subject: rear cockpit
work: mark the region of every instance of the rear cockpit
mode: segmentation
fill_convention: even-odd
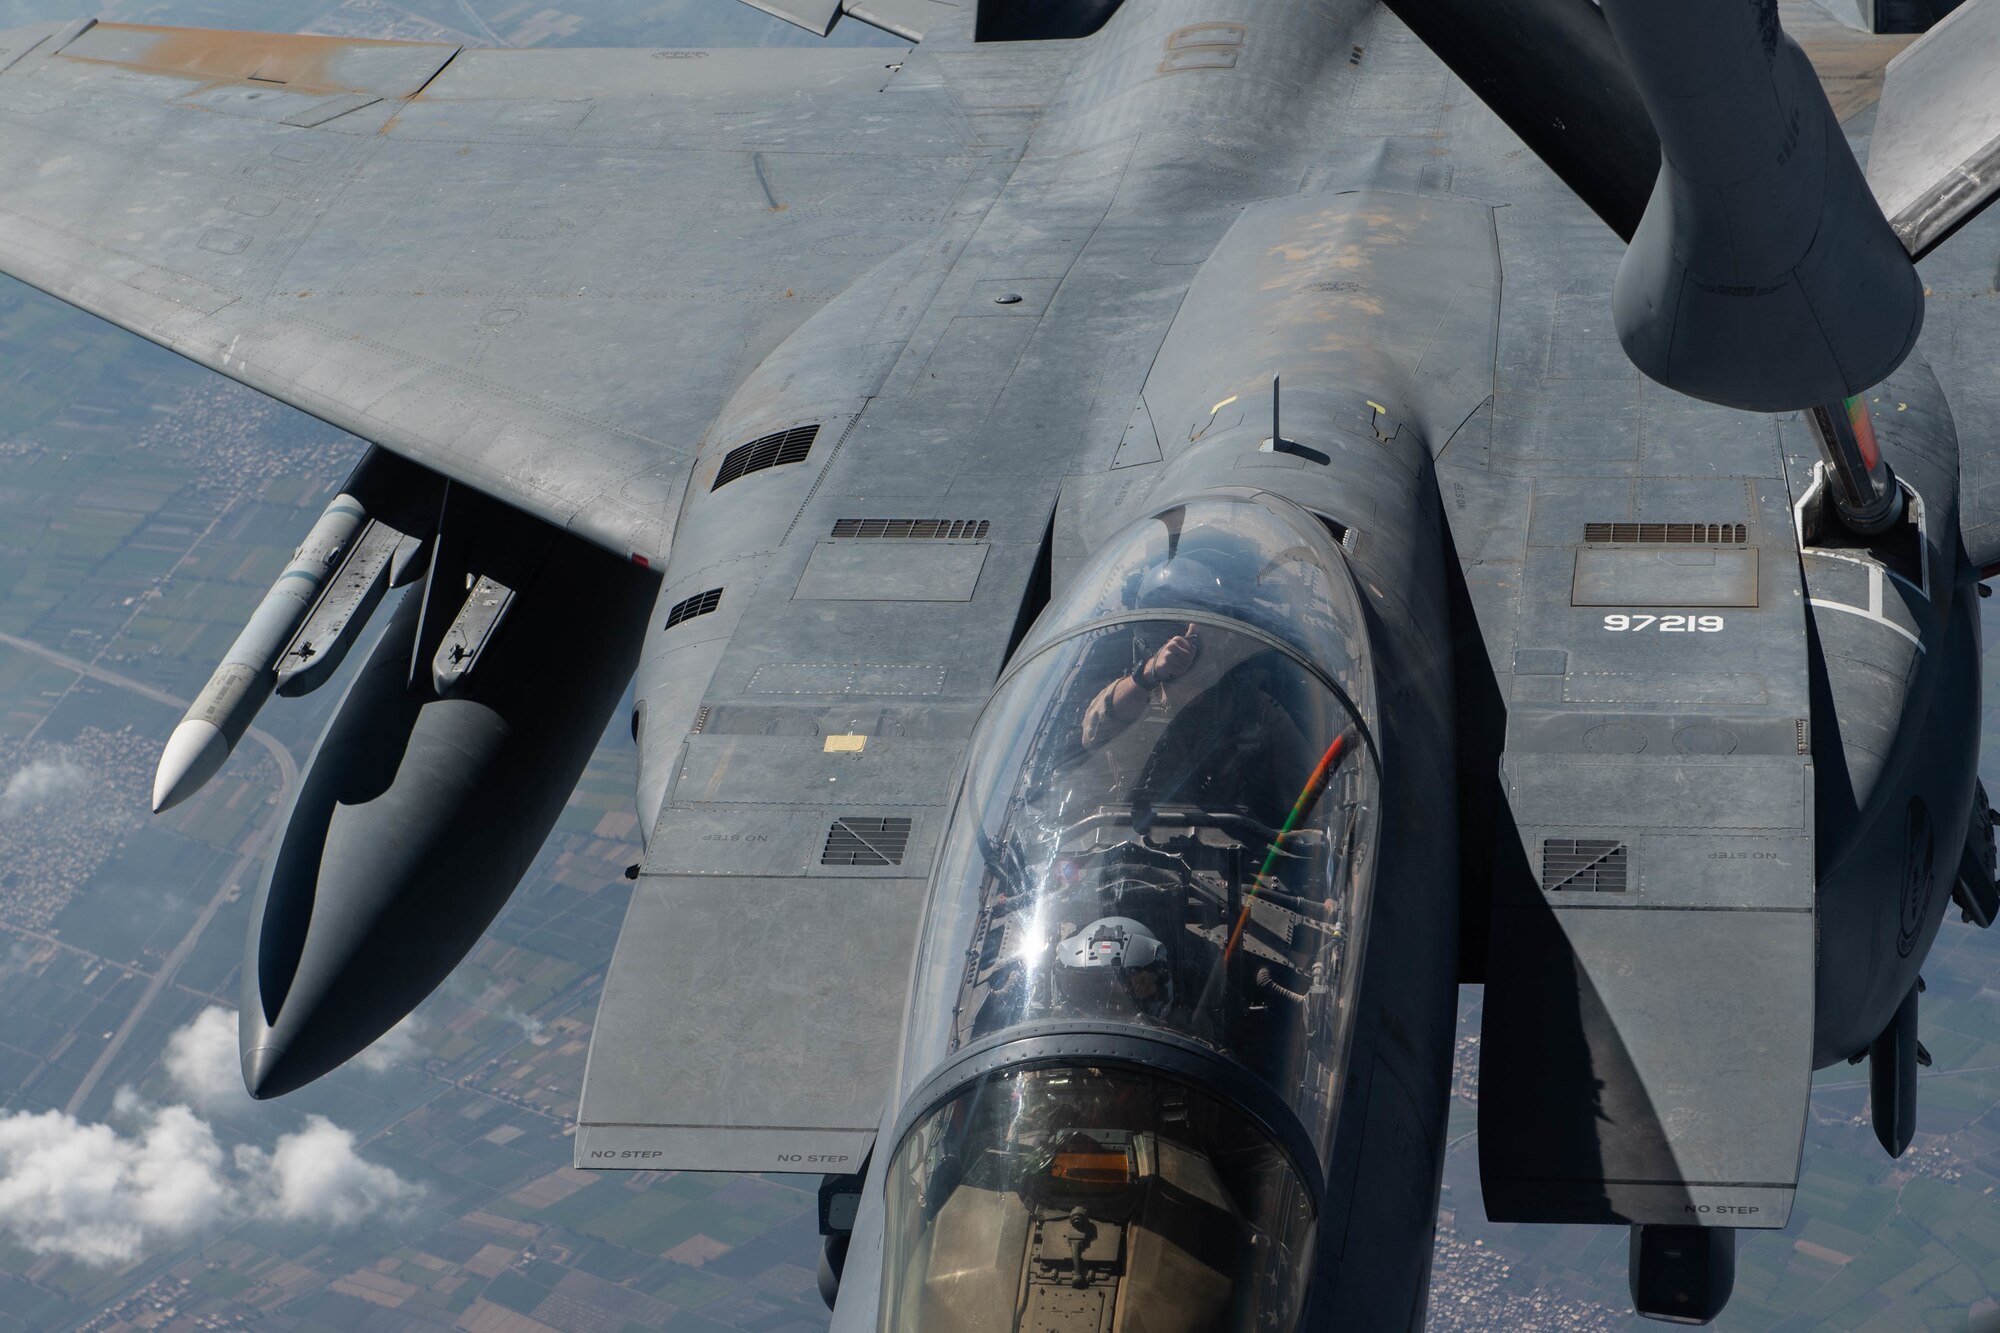
[[[1285,1156],[1255,1124],[1213,1097],[1150,1074],[1101,1066],[1013,1070],[966,1089],[927,1116],[906,1139],[889,1172],[885,1333],[1114,1333],[1209,1333],[1290,1328],[1296,1320],[1313,1228],[1313,1205]]]

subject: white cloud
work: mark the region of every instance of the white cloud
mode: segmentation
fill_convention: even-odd
[[[25,969],[34,958],[38,950],[25,937],[16,940],[8,947],[5,959],[0,961],[0,977],[5,977]]]
[[[242,1113],[258,1106],[243,1087],[235,1012],[212,1004],[170,1036],[162,1056],[164,1070],[177,1094],[208,1115]],[[418,1057],[423,1049],[420,1021],[412,1014],[351,1060],[353,1065],[368,1073],[379,1073]]]
[[[174,1089],[195,1106],[211,1114],[244,1111],[256,1105],[243,1085],[238,1048],[236,1015],[223,1007],[210,1005],[170,1036],[161,1060]]]
[[[356,1153],[353,1135],[322,1116],[308,1116],[304,1129],[281,1137],[269,1154],[247,1144],[234,1149],[235,1166],[249,1180],[255,1215],[276,1220],[347,1228],[378,1212],[397,1213],[415,1201],[420,1190],[387,1167],[365,1161]]]
[[[544,1036],[544,1022],[534,1015],[505,1002],[508,989],[498,984],[488,985],[475,996],[471,994],[469,985],[457,981],[461,974],[455,973],[446,987],[455,987],[458,996],[469,1001],[471,1005],[490,1016],[512,1024],[520,1029],[525,1039],[542,1045]]]
[[[46,807],[51,804],[83,794],[91,787],[90,775],[84,767],[66,754],[59,752],[30,761],[14,772],[0,790],[0,818],[16,818]]]
[[[98,1266],[128,1263],[154,1243],[204,1229],[232,1211],[233,1192],[223,1173],[223,1153],[208,1125],[185,1106],[136,1110],[136,1133],[122,1134],[107,1124],[87,1124],[59,1111],[0,1115],[0,1224],[18,1244],[38,1255],[59,1255]]]
[[[60,1111],[0,1113],[0,1232],[36,1255],[57,1255],[99,1267],[128,1264],[155,1247],[222,1224],[254,1219],[344,1228],[378,1214],[394,1214],[410,1206],[422,1191],[387,1167],[361,1158],[352,1134],[320,1116],[309,1116],[303,1129],[281,1136],[270,1151],[242,1144],[226,1156],[211,1126],[186,1105],[155,1106],[122,1088],[114,1102],[114,1123],[86,1123]]]
[[[508,1005],[497,1015],[518,1027],[528,1041],[539,1044],[543,1034],[544,1025],[541,1020],[531,1014]]]
[[[411,1013],[354,1058],[353,1063],[362,1070],[372,1073],[380,1073],[395,1065],[409,1062],[422,1054],[421,1021]]]

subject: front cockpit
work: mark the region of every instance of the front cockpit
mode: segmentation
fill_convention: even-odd
[[[945,1054],[1026,1024],[1073,1021],[1130,1023],[1164,1029],[1228,1052],[1283,1085],[1297,1085],[1315,1038],[1329,1031],[1346,920],[1340,889],[1366,862],[1374,773],[1357,722],[1331,688],[1282,644],[1212,619],[1131,621],[1087,630],[1035,659],[1011,681],[989,719],[1011,737],[1005,772],[974,771],[946,855],[946,881],[979,902],[965,943],[967,967],[951,1007]]]
[[[1173,507],[1115,536],[1036,625],[981,718],[934,884],[906,1051],[905,1095],[922,1115],[902,1128],[893,1164],[886,1329],[1287,1329],[1294,1321],[1292,1286],[1305,1270],[1318,1180],[1341,1086],[1354,976],[1348,961],[1364,923],[1380,800],[1363,614],[1336,547],[1312,517],[1270,497],[1215,496]]]

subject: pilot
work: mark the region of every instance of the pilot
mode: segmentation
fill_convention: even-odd
[[[1162,687],[1185,674],[1195,661],[1199,648],[1197,627],[1191,622],[1184,632],[1174,635],[1136,666],[1101,689],[1085,710],[1082,725],[1082,741],[1086,748],[1095,748],[1110,740],[1143,715],[1149,703],[1164,698]]]
[[[1153,931],[1135,919],[1112,916],[1095,919],[1064,939],[1056,948],[1057,982],[1064,1001],[1089,1015],[1107,1017],[1138,1012],[1158,1017],[1166,1012],[1172,1001],[1171,967],[1165,945]]]
[[[1177,542],[1166,560],[1134,573],[1121,598],[1128,609],[1210,610],[1234,617],[1242,605],[1257,596],[1263,563],[1253,547],[1225,533],[1204,530]],[[1144,714],[1149,703],[1167,700],[1163,687],[1186,673],[1195,664],[1201,648],[1197,625],[1190,623],[1163,642],[1148,642],[1150,626],[1136,627],[1132,634],[1134,663],[1100,689],[1084,712],[1081,741],[1088,750],[1103,746]]]
[[[1233,533],[1203,528],[1186,532],[1167,557],[1134,572],[1119,599],[1127,611],[1157,610],[1161,621],[1128,624],[1103,633],[1079,666],[1075,682],[1092,690],[1072,725],[1075,748],[1058,764],[1064,768],[1094,753],[1112,764],[1113,785],[1138,805],[1180,805],[1245,814],[1275,830],[1324,748],[1320,702],[1287,655],[1227,626],[1236,620],[1254,623],[1288,615],[1298,599],[1282,563],[1268,562],[1254,544]],[[1121,742],[1155,705],[1152,729]],[[1189,621],[1186,613],[1204,614],[1214,620]]]

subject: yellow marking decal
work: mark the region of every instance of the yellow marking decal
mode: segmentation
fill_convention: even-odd
[[[864,752],[868,737],[863,734],[836,734],[825,737],[823,753],[859,753]]]

